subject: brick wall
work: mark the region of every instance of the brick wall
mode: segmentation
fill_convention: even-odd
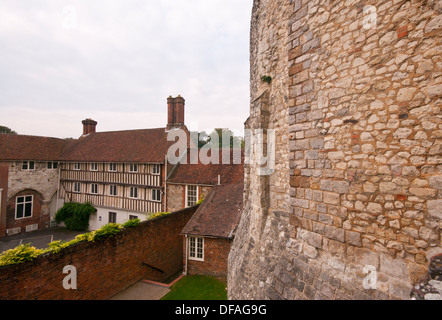
[[[227,267],[228,253],[229,255],[231,241],[227,239],[215,238],[204,238],[204,261],[200,261],[187,259],[187,274],[192,275],[204,275],[218,277],[226,279],[227,277]]]
[[[77,244],[65,249],[59,253],[41,256],[29,263],[0,267],[0,300],[5,299],[17,300],[28,299],[80,300],[91,299],[107,299],[138,281],[142,279],[148,279],[156,281],[164,281],[182,270],[183,242],[183,237],[179,235],[182,229],[196,210],[196,206],[145,222],[134,228],[126,229],[114,237],[95,242],[86,242]],[[77,271],[77,290],[64,290],[62,283],[67,274],[63,274],[63,269],[67,264],[75,267]],[[162,273],[145,265],[146,263],[165,272]]]

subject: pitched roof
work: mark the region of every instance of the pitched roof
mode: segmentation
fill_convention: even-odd
[[[186,225],[182,230],[182,234],[198,236],[205,236],[223,238],[231,238],[234,230],[239,222],[243,207],[243,193],[244,183],[240,183],[214,186],[209,194],[204,200]]]
[[[91,133],[78,139],[77,143],[61,155],[60,160],[65,161],[94,162],[123,162],[146,163],[163,163],[168,150],[175,142],[173,141],[167,141],[167,133],[164,128],[156,128],[154,129],[128,130],[124,131],[98,132]]]
[[[73,143],[73,141],[62,139],[46,137],[23,135],[18,135],[0,134],[0,160],[24,160],[47,161],[51,161],[58,160],[59,156],[67,146]]]
[[[233,164],[233,152],[231,152],[231,160],[229,164],[222,164],[222,156],[220,151],[219,155],[220,159],[219,164],[203,164],[199,158],[197,164],[191,164],[189,160],[186,164],[178,164],[171,174],[167,181],[168,183],[187,184],[192,184],[213,185],[218,184],[218,175],[220,178],[220,183],[224,184],[241,183],[244,178],[244,154],[242,153],[241,164]]]

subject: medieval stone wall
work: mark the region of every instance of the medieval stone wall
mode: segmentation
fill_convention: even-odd
[[[256,0],[253,8],[251,30],[251,113],[246,125],[250,129],[274,129],[276,150],[275,172],[266,176],[255,175],[260,166],[254,158],[245,168],[245,210],[238,228],[229,258],[229,299],[408,299],[413,285],[428,277],[428,264],[431,257],[441,252],[442,189],[441,158],[442,144],[441,103],[442,81],[442,5],[437,1],[366,1],[296,0],[292,1]],[[263,75],[273,77],[270,85],[260,80]]]

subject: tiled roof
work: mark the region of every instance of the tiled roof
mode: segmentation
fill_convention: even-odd
[[[220,151],[220,164],[202,164],[200,158],[197,164],[190,164],[189,160],[187,164],[178,164],[167,181],[169,183],[186,184],[190,184],[213,185],[218,184],[218,176],[220,176],[220,184],[226,184],[239,183],[243,182],[244,176],[244,165],[243,152],[242,155],[242,159],[240,164],[233,164],[233,161],[230,161],[230,164],[222,164],[222,157]],[[233,151],[230,156],[233,157]]]
[[[148,129],[106,132],[99,132],[91,133],[78,139],[76,144],[61,155],[60,160],[65,161],[92,162],[123,162],[146,163],[159,163],[164,162],[169,147],[176,142],[171,141],[167,141],[167,133],[164,128],[156,128],[154,129]]]
[[[243,193],[244,183],[231,184],[214,186],[209,194],[203,201],[192,217],[183,229],[182,234],[198,236],[203,236],[223,238],[231,238],[234,230],[239,222],[243,207]]]
[[[55,138],[35,136],[23,135],[0,134],[0,160],[24,160],[47,161],[56,161],[65,148],[73,142],[72,140],[67,140]]]

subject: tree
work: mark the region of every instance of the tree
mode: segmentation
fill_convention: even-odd
[[[16,135],[17,133],[17,132],[5,126],[0,126],[0,134],[11,134]]]

